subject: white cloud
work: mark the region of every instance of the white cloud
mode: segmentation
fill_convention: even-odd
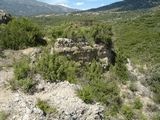
[[[73,3],[76,5],[79,6],[85,4],[82,2]]]
[[[70,7],[68,5],[61,3],[63,4],[58,4],[66,7]]]
[[[101,6],[104,6],[106,4],[101,4]]]
[[[51,4],[60,4],[67,3],[69,1],[67,0],[49,0],[47,1]]]

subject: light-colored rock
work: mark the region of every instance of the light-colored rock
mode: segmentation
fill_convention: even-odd
[[[32,63],[36,61],[36,56],[37,58],[38,54],[39,56],[42,51],[42,49],[40,48],[36,48],[33,50],[32,48],[32,52],[30,54],[31,63]]]
[[[7,112],[9,115],[8,119],[11,120],[39,120],[45,120],[45,117],[42,110],[39,109],[36,105],[36,98],[32,98],[28,96],[24,95],[21,93],[15,93],[12,97],[9,102],[2,105],[3,110]]]
[[[4,11],[1,9],[0,10],[0,24],[5,23],[5,24],[9,22],[12,18],[10,14],[8,14]]]

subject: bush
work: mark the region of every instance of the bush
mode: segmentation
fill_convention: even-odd
[[[140,100],[141,99],[137,98],[134,100],[134,104],[133,108],[136,109],[140,109],[144,106],[143,105]]]
[[[86,26],[84,26],[81,22],[81,24],[79,23],[75,23],[77,22],[73,23],[72,22],[70,23],[65,23],[55,27],[51,30],[50,35],[53,37],[51,38],[57,39],[58,37],[69,38],[73,40],[77,40],[79,38],[85,39],[87,42],[91,44],[92,43],[100,44],[101,43],[108,45],[106,46],[111,46],[112,44],[112,38],[111,40],[112,35],[112,31],[111,26],[105,23],[97,23],[97,22],[92,25]]]
[[[101,102],[99,103],[103,104],[103,105],[108,107],[108,111],[113,115],[116,115],[119,110],[120,107],[122,102],[120,97],[119,94],[119,87],[118,87],[113,76],[110,78],[113,78],[114,79],[104,79],[103,74],[103,70],[100,64],[95,60],[93,60],[91,64],[86,64],[84,67],[83,72],[86,79],[85,82],[85,86],[84,84],[83,89],[78,92],[80,98],[89,103],[92,101]]]
[[[132,92],[138,91],[137,90],[137,88],[133,82],[131,82],[129,88]]]
[[[33,75],[32,75],[33,73],[32,72],[34,71],[30,70],[30,66],[29,68],[30,59],[28,58],[24,58],[23,60],[19,61],[16,63],[15,62],[14,69],[14,79],[10,80],[9,81],[10,86],[11,84],[11,89],[14,90],[20,89],[24,92],[30,92],[30,90],[35,84],[35,83],[32,79]]]
[[[112,40],[111,39],[112,34],[111,27],[112,26],[109,26],[105,23],[96,23],[92,26],[91,31],[91,35],[93,38],[96,44],[103,43],[109,45]]]
[[[126,118],[127,120],[131,120],[131,118],[132,118],[134,114],[132,108],[129,106],[123,105],[121,109],[121,110],[123,114]]]
[[[0,120],[6,120],[9,115],[5,112],[4,111],[0,111]]]
[[[4,30],[2,31],[0,41],[0,45],[2,48],[3,49],[8,49],[8,48],[17,50],[20,49],[24,49],[24,48],[36,46],[41,45],[45,45],[46,43],[42,38],[44,35],[40,29],[36,24],[32,22],[28,19],[27,18],[17,19],[15,18],[7,24]]]
[[[156,105],[152,104],[147,104],[148,111],[154,112],[158,111],[158,107]]]
[[[23,58],[25,59],[21,60],[14,64],[14,75],[16,80],[24,79],[25,78],[29,77],[28,74],[29,76],[30,69],[29,65],[30,59],[28,58]]]
[[[85,70],[84,74],[87,79],[87,80],[91,81],[95,81],[93,80],[101,78],[101,76],[103,72],[103,70],[100,63],[95,60],[93,60],[91,64],[86,63],[84,67],[84,72]]]
[[[126,60],[122,51],[119,50],[116,57],[115,72],[119,77],[122,83],[125,84],[126,84],[126,82],[128,79],[128,72],[126,66]]]
[[[146,73],[147,75],[147,82],[150,88],[154,93],[154,100],[156,103],[160,103],[160,71],[159,73],[160,69],[160,64],[158,63],[149,68],[148,72]]]
[[[160,112],[158,112],[155,116],[154,118],[153,116],[153,120],[160,120]]]
[[[82,99],[85,103],[92,103],[93,101],[92,90],[90,86],[83,86],[83,88],[82,89],[78,91],[78,97]]]
[[[75,83],[77,82],[76,77],[76,73],[78,70],[78,68],[75,62],[71,61],[68,61],[66,57],[65,56],[61,56],[57,53],[56,52],[52,54],[50,54],[48,50],[44,50],[43,54],[42,52],[41,58],[37,60],[36,71],[42,75],[44,79],[45,79],[49,80],[53,82],[58,80],[62,81],[67,80],[71,83]]]
[[[43,111],[44,115],[49,114],[53,114],[51,113],[55,114],[57,112],[56,108],[54,108],[50,107],[46,101],[42,101],[39,97],[37,100],[37,106]]]

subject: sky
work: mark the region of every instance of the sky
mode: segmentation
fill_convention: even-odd
[[[108,5],[115,2],[121,1],[123,0],[36,0],[39,1],[47,3],[54,5],[61,5],[72,8],[81,9],[79,10],[84,10],[92,8],[96,8],[101,6]]]

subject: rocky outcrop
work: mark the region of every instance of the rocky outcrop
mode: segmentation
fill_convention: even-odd
[[[4,23],[7,24],[12,18],[10,14],[8,14],[2,10],[0,8],[0,24]]]
[[[101,64],[104,69],[107,69],[108,67],[109,60],[110,60],[112,56],[111,49],[104,45],[96,44],[92,44],[94,45],[90,46],[89,43],[82,39],[72,40],[73,39],[63,38],[58,38],[55,44],[54,48],[51,49],[51,54],[54,51],[58,52],[60,55],[64,55],[68,57],[68,59],[71,59],[75,61],[81,63],[79,64],[84,64],[86,62],[92,62],[93,59],[97,59],[98,58]]]

